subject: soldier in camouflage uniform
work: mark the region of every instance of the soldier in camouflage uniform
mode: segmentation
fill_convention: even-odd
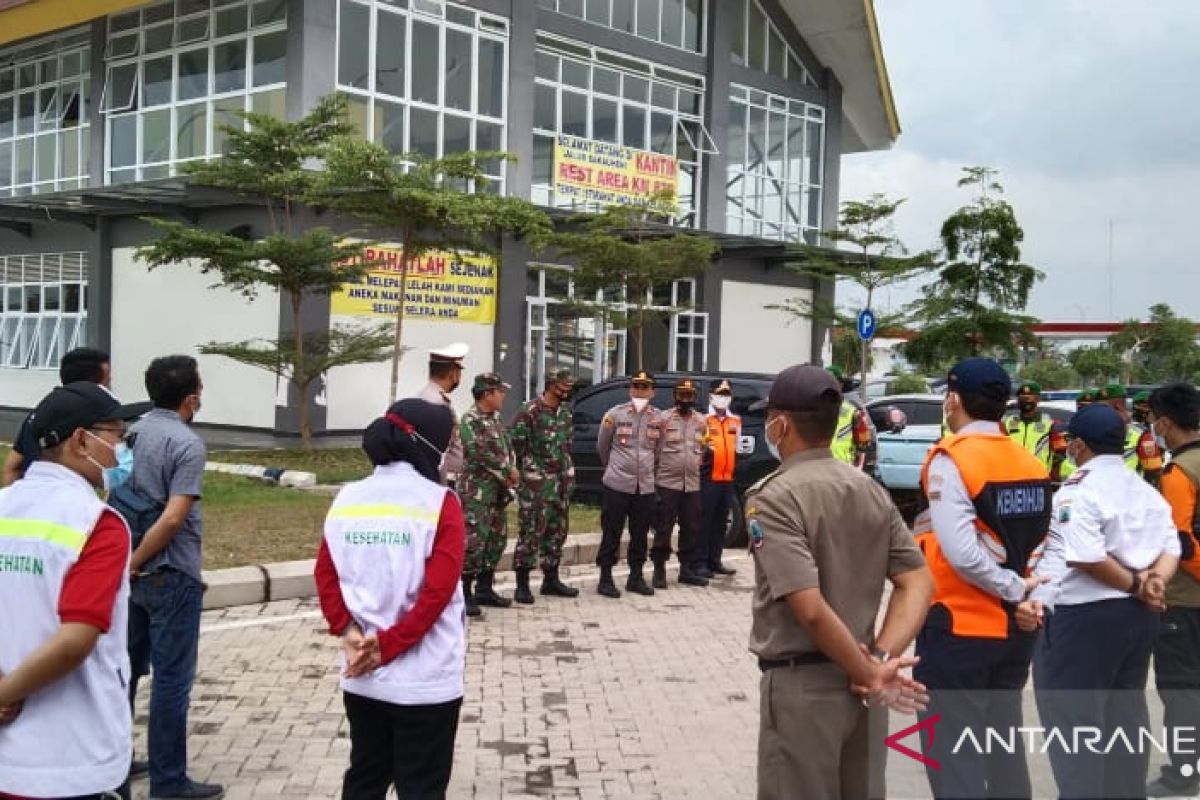
[[[463,577],[464,596],[467,616],[480,616],[480,606],[509,607],[513,601],[496,593],[493,588],[494,572],[506,545],[506,508],[519,481],[519,475],[509,438],[499,414],[509,386],[495,373],[485,373],[476,377],[472,389],[476,404],[463,415],[458,424],[459,438],[462,444],[464,465],[457,482],[457,488],[464,510],[467,538]]]
[[[532,603],[534,599],[529,587],[529,575],[539,559],[544,575],[540,594],[574,598],[579,590],[563,583],[559,577],[559,565],[563,546],[569,530],[569,499],[575,481],[571,450],[573,428],[571,408],[568,401],[573,387],[573,377],[568,371],[558,371],[549,378],[542,395],[526,404],[513,420],[510,434],[521,478],[518,495],[520,527],[514,560],[518,586],[514,598],[518,603]]]

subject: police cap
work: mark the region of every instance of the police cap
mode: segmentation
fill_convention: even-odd
[[[1007,400],[1011,392],[1011,379],[1006,371],[993,359],[978,357],[963,359],[948,372],[947,391],[953,391],[962,394],[976,394],[994,400]]]
[[[788,367],[777,375],[770,388],[767,399],[759,401],[751,406],[751,410],[766,408],[784,411],[811,411],[830,405],[839,406],[842,401],[842,393],[838,379],[824,368],[810,364],[802,364]]]

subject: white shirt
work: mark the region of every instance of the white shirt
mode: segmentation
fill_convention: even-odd
[[[1131,596],[1126,592],[1109,586],[1069,563],[1095,564],[1110,556],[1134,572],[1148,568],[1163,554],[1180,555],[1180,546],[1170,507],[1158,492],[1133,471],[1126,469],[1122,455],[1103,455],[1095,457],[1074,473],[1055,496],[1051,525],[1043,558],[1036,570],[1036,574],[1049,576],[1051,581],[1035,590],[1031,597],[1049,605],[1075,605]]]
[[[976,526],[977,512],[956,465],[948,455],[939,452],[931,461],[928,473],[931,525],[943,554],[961,578],[980,589],[1014,603],[1023,600],[1025,592],[1025,583],[1020,575],[1003,567],[1003,554],[991,555],[980,540],[982,535]],[[1000,432],[998,422],[972,421],[956,433],[960,436],[983,433],[994,435]]]

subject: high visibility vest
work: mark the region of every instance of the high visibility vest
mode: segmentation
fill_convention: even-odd
[[[712,468],[707,478],[714,482],[731,482],[734,478],[736,463],[736,448],[741,429],[741,418],[728,412],[723,418],[714,412],[706,416],[706,443],[712,452]]]
[[[123,576],[114,604],[109,631],[100,635],[93,650],[76,669],[27,698],[21,714],[10,724],[0,726],[0,792],[26,797],[66,797],[97,794],[120,786],[128,772],[131,755],[131,721],[127,695],[130,670],[127,648],[129,580]],[[58,464],[38,460],[15,485],[0,491],[0,610],[0,672],[10,673],[60,630],[58,606],[65,577],[77,560],[105,508],[86,479]]]
[[[345,485],[333,502],[324,525],[324,538],[337,571],[341,592],[353,618],[367,636],[390,627],[413,607],[423,584],[427,558],[431,555],[442,507],[448,490],[424,478],[407,462],[379,466],[369,478]],[[447,702],[462,697],[465,653],[465,609],[461,585],[431,629],[411,649],[366,676],[340,679],[342,689],[351,693],[394,704],[411,705]]]
[[[1037,418],[1027,422],[1019,416],[1014,416],[1005,420],[1004,427],[1008,436],[1031,453],[1049,469],[1053,456],[1050,447],[1050,438],[1053,422],[1049,415],[1039,414]]]
[[[1200,443],[1180,448],[1172,453],[1172,461],[1164,469],[1161,481],[1162,493],[1171,504],[1173,520],[1179,535],[1181,547],[1179,568],[1194,579],[1200,582],[1200,508],[1198,488],[1200,479]]]
[[[834,437],[831,443],[831,450],[834,457],[848,464],[854,464],[856,459],[856,451],[854,439],[854,425],[857,408],[853,403],[844,400],[841,407]]]
[[[1138,423],[1130,423],[1127,428],[1127,435],[1124,454],[1126,466],[1144,476],[1148,473],[1157,473],[1163,469],[1163,454],[1154,437],[1152,431]]]
[[[921,476],[922,489],[928,494],[928,473],[933,457],[940,453],[952,459],[960,474],[976,512],[975,527],[984,547],[1004,568],[1023,576],[1028,574],[1030,559],[1046,537],[1051,517],[1051,488],[1047,469],[1029,452],[1003,433],[973,434],[949,437],[934,446],[927,457]],[[940,608],[944,613],[930,613],[929,624],[940,624],[940,620],[947,620],[950,631],[957,636],[1006,639],[1013,629],[1012,605],[962,579],[942,552],[935,533],[930,529],[916,536],[935,580],[934,609]]]

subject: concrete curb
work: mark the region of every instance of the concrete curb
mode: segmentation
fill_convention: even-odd
[[[317,486],[317,479],[314,473],[281,469],[248,464],[238,464],[219,462],[206,462],[205,470],[254,478],[286,487],[305,489],[310,489]]]
[[[311,598],[316,594],[313,572],[315,560],[280,562],[261,565],[245,566],[203,572],[203,579],[208,588],[204,595],[203,608],[206,610],[261,603],[278,600]],[[562,565],[568,567],[594,564],[602,535],[593,533],[569,536],[563,550]],[[511,572],[515,540],[510,539],[498,567],[499,572]],[[625,558],[628,542],[624,536],[619,553],[619,561]]]

